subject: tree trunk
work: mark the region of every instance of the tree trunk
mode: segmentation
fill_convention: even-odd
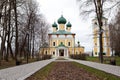
[[[99,56],[100,54],[99,58],[100,56],[100,62],[103,63],[103,47],[102,34],[104,33],[101,32],[99,36],[99,41],[100,47],[100,51]]]
[[[100,62],[103,63],[103,46],[102,37],[103,33],[102,28],[102,23],[103,9],[102,5],[103,7],[103,5],[101,1],[102,0],[94,0],[95,9],[96,13],[99,26],[99,46],[100,44],[99,51],[100,51],[99,54]]]
[[[20,57],[24,56],[22,54],[24,50],[26,42],[27,35],[25,35],[25,38],[20,49]],[[25,56],[24,57],[25,59]]]
[[[1,66],[1,61],[3,58],[3,52],[5,47],[5,43],[7,34],[7,15],[6,10],[7,6],[5,6],[4,11],[5,9],[4,16],[4,20],[2,21],[4,21],[3,25],[3,29],[2,36],[3,34],[2,39],[1,45],[0,56],[0,64]]]
[[[17,63],[18,61],[18,57],[17,59],[18,51],[18,45],[19,47],[18,42],[18,30],[17,17],[17,8],[16,3],[17,5],[16,0],[14,0],[14,7],[15,19],[15,24],[16,32],[15,36],[16,34],[15,43],[15,59]]]
[[[11,1],[9,1],[9,7],[10,5],[9,10],[8,14],[9,13],[8,15],[9,17],[8,20],[9,18],[8,23],[8,33],[7,46],[7,50],[6,57],[6,61],[10,61],[8,59],[9,55],[9,51],[10,41],[10,34],[11,22]]]
[[[10,52],[12,59],[16,59],[15,58],[12,50],[11,41],[9,45]]]

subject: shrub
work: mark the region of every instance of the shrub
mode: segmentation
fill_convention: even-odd
[[[42,58],[43,60],[47,59],[51,59],[52,56],[50,55],[43,55]]]
[[[86,54],[72,54],[71,53],[70,58],[81,60],[86,60]]]
[[[49,59],[53,58],[52,57],[52,55],[49,55],[45,54],[43,55],[38,55],[37,57],[37,61]]]

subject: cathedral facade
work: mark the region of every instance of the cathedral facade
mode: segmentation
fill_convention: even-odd
[[[75,40],[75,36],[76,34],[71,32],[72,25],[69,21],[68,23],[67,21],[63,16],[62,14],[61,16],[58,20],[57,23],[55,22],[52,24],[53,32],[52,32],[48,34],[49,38],[49,46],[46,48],[41,48],[40,53],[41,54],[49,54],[53,56],[53,57],[57,57],[61,56],[65,57],[69,57],[70,54],[83,54],[84,52],[84,47],[81,46],[79,40],[76,45]]]

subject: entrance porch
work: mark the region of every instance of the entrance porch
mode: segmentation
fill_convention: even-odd
[[[68,57],[69,56],[68,53],[68,49],[64,47],[60,47],[56,49],[56,55],[54,56],[58,57],[62,56],[63,57]]]

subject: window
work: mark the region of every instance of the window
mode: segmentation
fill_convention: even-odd
[[[97,25],[97,22],[93,23],[96,25]]]
[[[97,52],[95,52],[95,55],[97,55]]]
[[[68,42],[68,46],[70,46],[70,42]]]
[[[46,54],[47,56],[47,52],[46,50]]]
[[[106,55],[105,51],[104,53],[103,51],[103,55]]]
[[[53,50],[53,55],[55,55],[55,52]]]
[[[53,46],[55,46],[55,42],[53,42]]]
[[[94,44],[97,45],[97,43]]]
[[[75,53],[78,54],[78,52]]]

